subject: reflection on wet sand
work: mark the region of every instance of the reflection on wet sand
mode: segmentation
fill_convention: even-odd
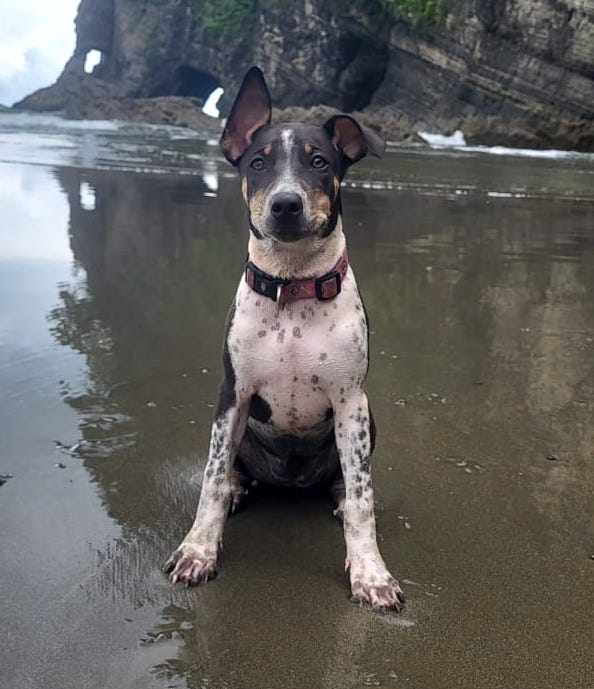
[[[379,504],[379,527],[387,557],[399,574],[420,584],[408,586],[409,605],[401,623],[362,611],[347,603],[340,532],[323,497],[267,496],[251,504],[228,524],[221,580],[189,592],[169,585],[157,568],[183,534],[194,510],[220,371],[219,354],[223,320],[240,272],[245,249],[244,217],[235,182],[220,178],[216,190],[197,178],[161,178],[113,172],[60,169],[54,172],[70,203],[70,242],[78,273],[61,287],[60,301],[47,317],[55,339],[85,355],[89,372],[86,390],[63,384],[63,399],[80,416],[80,440],[64,450],[81,459],[100,490],[106,511],[122,525],[122,539],[97,556],[96,596],[120,596],[137,607],[150,605],[163,608],[160,625],[147,631],[139,653],[156,653],[153,674],[167,686],[214,687],[311,686],[474,686],[578,687],[579,666],[547,659],[549,644],[577,665],[588,649],[583,617],[550,602],[551,619],[538,609],[544,599],[535,582],[556,580],[558,556],[570,561],[564,568],[576,603],[592,594],[592,580],[586,579],[584,541],[593,538],[594,276],[593,204],[566,201],[492,200],[356,190],[345,193],[348,242],[372,325],[372,360],[369,391],[381,433],[374,474]],[[489,597],[506,579],[508,616],[501,620],[502,602]],[[556,627],[572,631],[572,639],[547,640]],[[81,185],[93,190],[93,204],[81,202]],[[501,646],[507,637],[515,641],[503,665]],[[517,685],[517,673],[532,658],[528,677]]]

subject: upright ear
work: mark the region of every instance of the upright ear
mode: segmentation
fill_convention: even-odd
[[[323,126],[336,148],[341,151],[346,159],[347,165],[351,165],[361,159],[368,153],[377,157],[382,157],[386,146],[385,141],[374,131],[361,125],[348,115],[337,115],[330,118]]]
[[[254,133],[261,127],[270,123],[271,117],[271,98],[261,70],[254,66],[247,73],[244,78],[235,101],[233,105],[220,141],[221,148],[225,156],[232,164],[236,165],[251,143]]]

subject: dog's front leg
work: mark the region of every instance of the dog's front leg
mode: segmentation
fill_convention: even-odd
[[[370,471],[371,447],[370,416],[367,398],[363,390],[354,390],[335,405],[335,432],[345,486],[344,515],[344,529],[347,553],[346,568],[350,570],[351,591],[354,599],[380,609],[401,609],[404,603],[404,595],[398,583],[387,569],[377,546],[373,491]]]
[[[189,586],[213,578],[216,574],[217,555],[232,495],[232,481],[231,472],[238,445],[245,431],[248,413],[247,403],[235,399],[235,403],[225,411],[217,414],[212,429],[208,461],[205,468],[203,484],[195,520],[192,527],[178,548],[169,559],[164,568],[173,582],[180,581]]]

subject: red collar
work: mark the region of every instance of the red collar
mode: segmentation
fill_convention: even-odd
[[[347,272],[348,266],[348,256],[346,246],[341,256],[330,271],[318,278],[300,279],[291,280],[272,276],[262,271],[250,261],[245,262],[245,279],[248,285],[256,292],[273,300],[282,303],[292,302],[301,299],[317,298],[320,302],[335,298],[341,292],[341,284]]]

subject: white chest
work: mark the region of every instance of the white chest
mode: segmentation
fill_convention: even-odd
[[[283,306],[254,292],[242,281],[236,294],[235,313],[230,331],[228,344],[240,396],[250,396],[257,393],[268,403],[272,412],[270,423],[281,432],[304,433],[320,422],[346,391],[354,385],[361,386],[367,367],[367,331],[364,313],[353,275],[349,268],[340,294],[332,301],[300,300]]]

